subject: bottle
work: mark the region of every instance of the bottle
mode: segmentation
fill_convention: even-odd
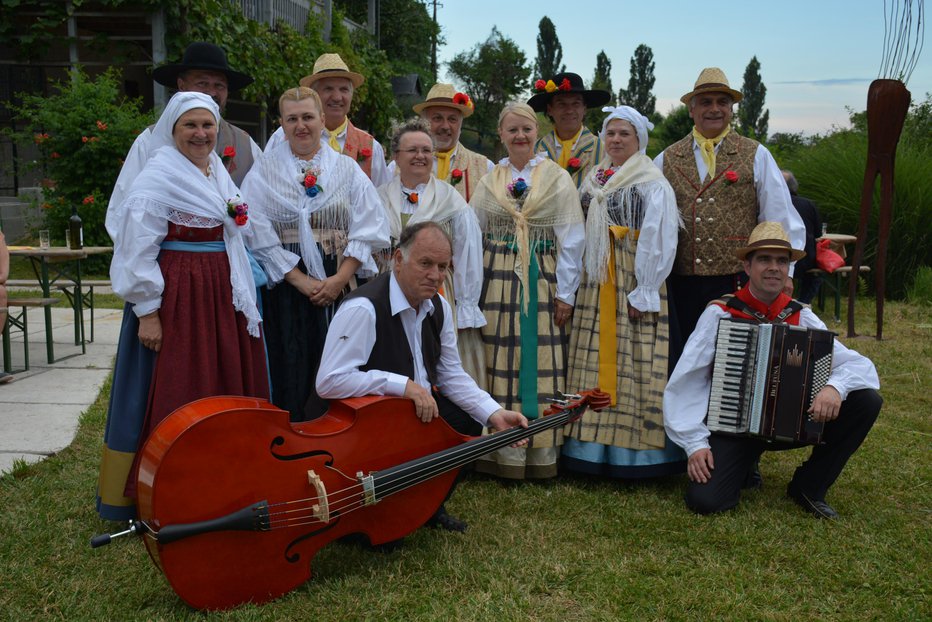
[[[70,248],[75,250],[83,248],[83,236],[82,221],[77,212],[77,207],[73,205],[72,208],[72,214],[69,220],[69,242]]]

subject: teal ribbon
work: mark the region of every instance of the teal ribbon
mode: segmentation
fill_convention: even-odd
[[[225,242],[221,241],[199,242],[190,242],[178,240],[169,240],[161,242],[161,249],[166,250],[189,252],[226,252],[226,247]],[[247,248],[247,256],[249,261],[256,287],[262,287],[268,284],[267,276],[251,252]]]

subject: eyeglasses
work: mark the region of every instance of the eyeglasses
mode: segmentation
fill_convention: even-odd
[[[404,153],[412,156],[417,155],[433,155],[433,148],[409,148],[411,149],[399,150],[398,149],[397,153]]]

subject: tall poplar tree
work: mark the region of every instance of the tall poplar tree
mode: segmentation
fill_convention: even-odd
[[[544,16],[539,23],[539,33],[537,37],[537,55],[534,66],[535,78],[546,80],[559,73],[565,72],[566,68],[562,61],[562,46],[557,36],[555,26],[548,16]]]
[[[645,44],[639,44],[630,60],[630,76],[627,89],[620,89],[618,99],[619,103],[633,107],[646,117],[651,117],[655,111],[656,97],[651,93],[655,83],[653,54],[651,48]]]
[[[767,90],[761,79],[759,62],[754,55],[745,70],[742,88],[743,98],[739,105],[738,114],[738,125],[737,129],[740,134],[750,137],[762,142],[767,140],[769,116],[769,110],[763,109]]]
[[[606,54],[603,49],[597,56],[594,76],[590,88],[594,90],[606,90],[610,95],[610,99],[609,104],[614,106],[616,101],[610,75],[611,73],[612,63]],[[599,108],[587,111],[584,123],[591,131],[598,133],[601,129],[601,122],[605,115]]]

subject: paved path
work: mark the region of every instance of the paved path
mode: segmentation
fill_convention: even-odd
[[[87,354],[61,358],[50,366],[47,362],[43,313],[37,309],[30,309],[29,320],[30,371],[16,373],[15,381],[0,386],[0,473],[9,471],[17,459],[31,464],[65,449],[73,441],[81,414],[94,402],[112,369],[122,317],[122,310],[95,309],[95,342],[87,344]],[[66,308],[53,308],[53,337],[56,357],[63,357],[80,352],[80,346],[74,346],[73,310]],[[22,338],[14,334],[12,349],[14,370],[23,369]],[[85,325],[89,335],[89,320],[86,316]]]

